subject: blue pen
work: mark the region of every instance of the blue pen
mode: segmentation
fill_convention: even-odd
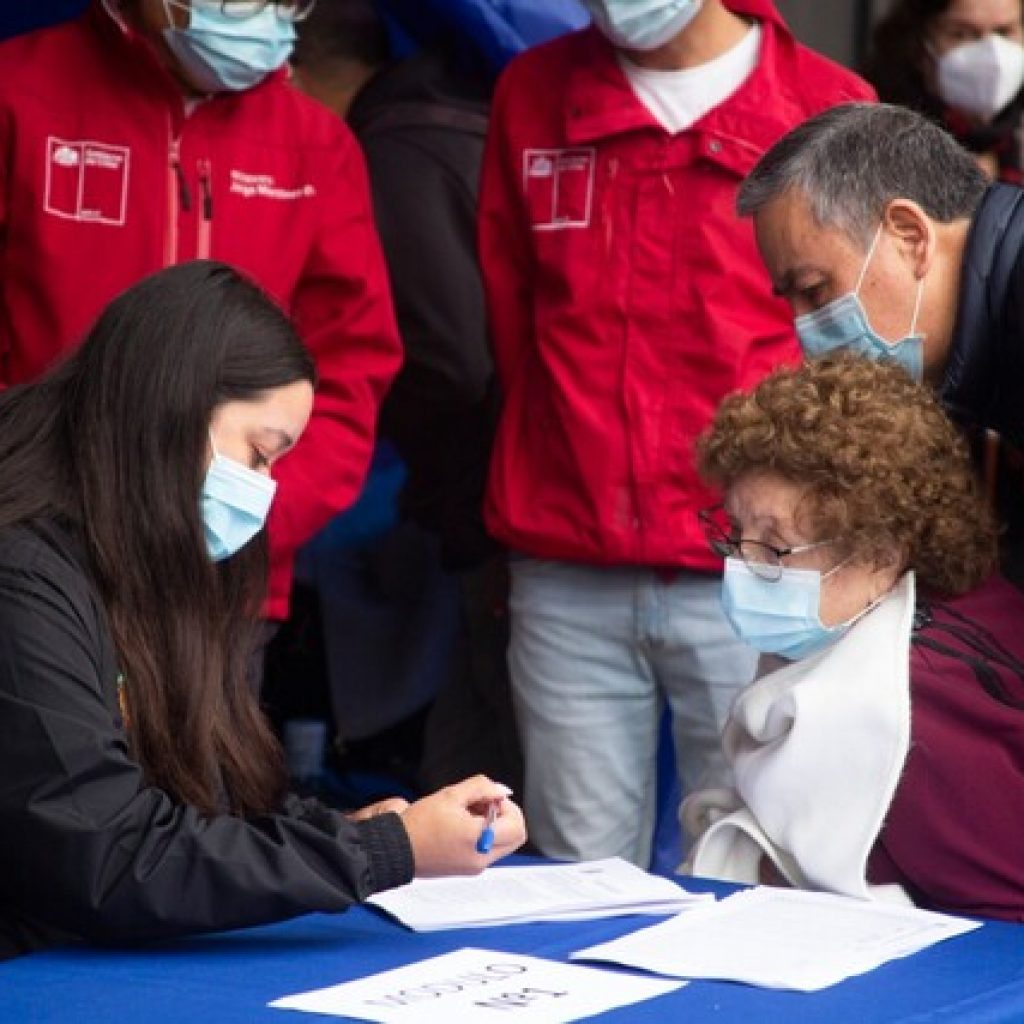
[[[498,801],[492,801],[489,807],[485,825],[479,838],[476,845],[477,852],[483,854],[487,854],[491,852],[493,846],[495,835],[493,827],[497,816]]]

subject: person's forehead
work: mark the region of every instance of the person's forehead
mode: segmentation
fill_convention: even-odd
[[[760,249],[773,274],[794,273],[811,268],[831,272],[838,271],[863,259],[862,249],[850,235],[837,225],[824,224],[818,221],[806,196],[798,190],[791,189],[768,204],[755,215],[755,230]]]
[[[804,489],[799,485],[769,470],[752,470],[738,478],[727,489],[725,507],[732,514],[753,520],[770,520],[784,524],[792,521]]]
[[[952,0],[946,10],[937,16],[937,23],[944,25],[953,25],[970,27],[980,31],[990,31],[1004,26],[1021,18],[1022,12],[1022,0]]]

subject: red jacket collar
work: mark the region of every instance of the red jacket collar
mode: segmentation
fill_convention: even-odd
[[[179,83],[165,66],[153,44],[144,36],[133,28],[116,12],[117,0],[94,0],[85,14],[108,47],[118,47],[123,55],[139,62],[141,72],[156,76],[162,92],[166,93],[173,104],[184,109],[186,97]],[[287,65],[268,75],[264,82],[287,79],[290,73]],[[209,98],[216,99],[220,93]]]
[[[594,27],[581,32],[579,44],[583,51],[570,75],[567,91],[568,100],[567,137],[572,144],[580,144],[638,129],[661,129],[659,124],[636,97],[619,64],[615,49]],[[722,0],[731,12],[760,20],[764,29],[761,59],[755,76],[762,76],[767,68],[773,68],[780,41],[793,42],[788,28],[770,0]],[[752,79],[743,90],[759,95],[764,91]]]

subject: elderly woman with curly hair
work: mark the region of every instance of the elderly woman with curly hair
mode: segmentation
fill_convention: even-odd
[[[724,490],[724,505],[701,514],[712,547],[726,558],[722,602],[735,630],[762,654],[760,677],[738,698],[724,733],[724,747],[734,769],[735,790],[696,792],[683,805],[683,823],[698,839],[687,867],[695,873],[742,881],[781,880],[791,885],[864,897],[902,900],[958,912],[1024,921],[1024,861],[1019,843],[1024,812],[1024,595],[992,573],[996,558],[996,527],[975,481],[963,443],[929,392],[894,364],[839,357],[776,372],[751,393],[730,395],[698,445],[702,474]]]

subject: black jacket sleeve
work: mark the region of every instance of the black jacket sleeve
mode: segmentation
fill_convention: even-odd
[[[105,617],[82,570],[27,531],[6,532],[0,544],[0,941],[11,933],[113,940],[161,937],[265,923],[313,910],[336,911],[374,892],[409,881],[413,868],[411,847],[399,817],[386,814],[358,824],[314,802],[290,800],[280,813],[246,820],[230,816],[204,816],[145,783],[139,766],[132,760],[116,708],[116,673]]]
[[[378,229],[389,268],[399,327],[405,350],[405,362],[382,408],[380,433],[394,443],[410,471],[404,501],[406,513],[441,537],[443,561],[451,569],[479,563],[490,551],[480,512],[499,406],[487,326],[485,302],[476,251],[476,189],[483,139],[467,133],[398,129],[388,132],[372,132],[362,140],[368,163]]]

